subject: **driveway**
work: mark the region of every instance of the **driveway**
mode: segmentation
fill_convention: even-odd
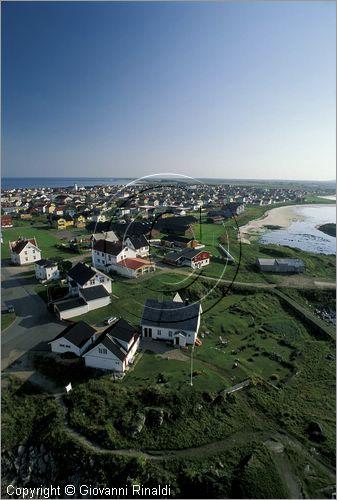
[[[1,349],[2,369],[4,369],[28,351],[41,351],[50,350],[47,342],[52,339],[65,328],[65,323],[57,320],[56,316],[48,311],[45,303],[34,290],[37,284],[37,280],[35,279],[33,266],[21,266],[23,267],[10,266],[7,261],[2,261],[2,291],[1,302],[2,308],[6,308],[10,303],[14,306],[17,317],[15,321],[1,334]]]

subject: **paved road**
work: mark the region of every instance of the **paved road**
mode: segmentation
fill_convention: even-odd
[[[326,281],[317,281],[315,278],[300,276],[291,277],[287,276],[280,276],[284,281],[276,283],[256,282],[243,282],[235,280],[234,283],[237,286],[241,286],[246,288],[263,289],[271,289],[283,286],[285,287],[298,289],[307,288],[312,289],[319,288],[336,289],[336,282]],[[158,259],[154,259],[157,268],[156,273],[165,273],[180,274],[187,277],[192,276],[196,279],[197,274],[189,268],[183,268],[168,266]],[[223,278],[207,276],[200,274],[197,278],[206,281],[215,282],[219,284],[230,284],[234,281]],[[138,278],[137,282],[145,281],[153,277],[152,273],[148,273]]]
[[[1,348],[2,370],[27,351],[32,350],[47,350],[48,346],[47,342],[55,337],[65,327],[65,323],[58,321],[55,315],[48,312],[46,305],[42,299],[38,296],[34,290],[37,284],[36,280],[33,273],[33,266],[17,267],[9,265],[3,261],[2,274],[2,294],[1,299],[2,307],[6,307],[10,304],[14,305],[17,318],[1,335]]]

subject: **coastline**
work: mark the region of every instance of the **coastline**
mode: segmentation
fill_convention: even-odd
[[[240,239],[241,243],[250,244],[251,238],[260,236],[266,226],[277,226],[281,229],[286,229],[295,221],[299,221],[304,220],[304,217],[296,213],[296,209],[306,207],[312,207],[314,204],[307,204],[303,205],[292,205],[270,208],[261,218],[252,220],[240,228],[238,235],[238,239]],[[316,204],[313,206],[328,206],[326,205]],[[335,205],[332,200],[331,205]]]

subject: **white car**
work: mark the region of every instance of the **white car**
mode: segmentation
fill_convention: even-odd
[[[119,318],[117,317],[110,317],[104,321],[105,325],[109,325],[116,321]]]

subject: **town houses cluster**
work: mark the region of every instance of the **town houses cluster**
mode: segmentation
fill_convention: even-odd
[[[212,256],[194,230],[202,216],[207,223],[216,224],[241,214],[247,204],[264,205],[289,201],[301,201],[305,193],[301,191],[251,186],[233,186],[225,184],[181,184],[175,182],[165,185],[132,184],[126,187],[108,186],[26,189],[2,190],[1,230],[6,231],[14,226],[16,220],[29,221],[41,217],[47,227],[69,234],[68,228],[82,229],[87,248],[91,255],[90,262],[76,258],[68,269],[60,268],[60,263],[43,255],[37,237],[23,238],[9,241],[10,259],[13,265],[21,266],[34,265],[35,277],[40,283],[62,282],[62,294],[56,297],[48,295],[48,303],[59,320],[67,322],[66,328],[50,343],[51,351],[60,354],[69,352],[84,359],[85,366],[124,373],[134,361],[142,339],[166,342],[173,346],[183,348],[201,343],[198,334],[202,309],[200,304],[186,301],[177,293],[171,300],[147,299],[144,303],[142,318],[138,326],[133,326],[122,318],[112,317],[104,330],[95,328],[83,321],[74,322],[74,318],[107,306],[114,300],[113,283],[119,279],[146,279],[159,268],[167,270],[177,267],[186,267],[196,271],[210,264]],[[301,262],[286,263],[278,259],[271,263],[260,259],[260,269],[282,272],[287,266],[302,273]],[[224,248],[227,260],[234,260]]]
[[[133,183],[125,187],[120,185],[74,186],[55,188],[32,188],[2,189],[2,217],[1,224],[2,228],[11,227],[13,218],[20,218],[28,221],[34,216],[47,216],[50,226],[62,230],[70,227],[85,228],[89,222],[102,222],[110,220],[112,216],[127,220],[141,219],[152,220],[160,213],[167,212],[183,216],[188,212],[200,209],[208,215],[210,219],[216,221],[219,216],[228,217],[235,213],[240,213],[244,205],[269,205],[287,202],[301,202],[308,193],[304,188],[292,189],[280,187],[257,186],[253,185],[213,184],[198,183],[194,184],[181,183],[172,181],[168,184],[163,184],[159,187],[155,184]]]

